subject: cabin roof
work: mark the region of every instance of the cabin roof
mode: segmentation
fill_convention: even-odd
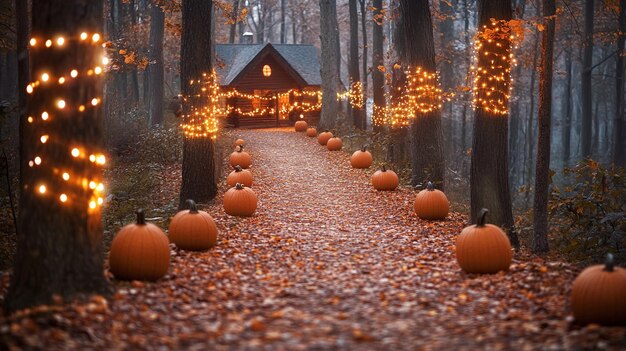
[[[284,60],[278,60],[284,62],[290,70],[299,76],[306,85],[315,86],[321,85],[319,56],[316,48],[311,45],[287,44],[217,44],[215,48],[217,59],[216,69],[221,86],[230,85],[260,54],[267,53],[272,53],[277,54]]]

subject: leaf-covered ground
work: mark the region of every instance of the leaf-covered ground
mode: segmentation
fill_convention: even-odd
[[[547,349],[622,349],[626,347],[626,328],[580,327],[572,323],[568,303],[570,285],[578,270],[568,264],[517,254],[509,272],[488,276],[469,276],[461,272],[454,257],[454,239],[465,224],[467,217],[453,212],[445,222],[420,221],[411,211],[415,190],[402,187],[394,192],[375,192],[368,182],[373,170],[355,170],[350,167],[348,153],[329,152],[312,138],[283,129],[238,131],[233,136],[243,137],[253,158],[254,190],[259,198],[259,209],[253,218],[241,219],[224,215],[219,195],[215,205],[204,208],[215,218],[220,230],[218,247],[203,253],[183,252],[172,246],[172,260],[169,274],[157,283],[124,282],[114,281],[115,294],[110,300],[94,297],[91,303],[44,307],[35,312],[0,318],[0,346],[31,349],[42,348],[51,350],[77,348],[104,349],[386,349],[506,350]],[[0,284],[5,290],[9,277],[5,274]]]

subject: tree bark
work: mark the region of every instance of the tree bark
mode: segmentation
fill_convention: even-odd
[[[350,83],[353,84],[360,81],[359,55],[358,40],[358,23],[357,0],[349,0],[350,33],[350,62],[349,67]],[[360,129],[366,129],[364,113],[365,113],[364,106],[360,108],[351,107],[353,125]]]
[[[164,91],[164,66],[163,51],[164,29],[165,16],[162,9],[157,2],[153,2],[151,6],[150,41],[150,58],[151,64],[149,69],[151,94],[149,111],[150,125],[153,128],[163,125]]]
[[[613,163],[618,166],[622,167],[626,167],[626,119],[624,115],[624,42],[626,38],[626,0],[620,0],[619,9],[619,29],[620,33],[618,37],[616,60],[616,100],[613,131]]]
[[[583,56],[581,81],[582,95],[582,109],[581,142],[581,158],[587,158],[592,156],[591,151],[592,121],[593,117],[592,108],[592,76],[593,54],[594,10],[594,0],[585,0],[584,17],[584,52]]]
[[[362,62],[363,97],[365,113],[364,111],[365,124],[367,125],[367,112],[368,88],[368,47],[367,24],[366,26],[367,18],[367,13],[366,4],[365,0],[359,0],[361,19],[361,28],[363,49]]]
[[[236,32],[237,28],[239,8],[239,0],[233,0],[232,6],[231,19],[233,21],[230,25],[229,32],[229,43],[231,44],[235,43]]]
[[[286,0],[280,0],[281,2],[281,13],[280,34],[280,43],[285,45],[286,41]]]
[[[52,303],[55,295],[67,300],[83,294],[108,293],[108,284],[103,273],[102,229],[100,207],[90,208],[89,203],[97,196],[93,191],[63,180],[55,171],[59,169],[69,172],[71,179],[89,179],[98,182],[102,181],[102,169],[93,163],[70,155],[70,148],[75,147],[88,154],[100,152],[103,143],[101,104],[94,106],[88,103],[93,98],[102,98],[102,80],[98,78],[79,78],[70,85],[40,85],[28,96],[26,116],[33,116],[32,123],[22,120],[21,145],[22,163],[40,157],[41,164],[23,168],[19,218],[20,231],[14,269],[6,299],[6,310],[10,312],[36,305]],[[83,72],[100,64],[103,52],[100,44],[82,43],[74,38],[82,32],[101,33],[103,26],[102,1],[33,0],[32,25],[32,37],[39,39],[39,43],[31,51],[31,63],[34,72],[46,71],[52,77],[58,77],[73,69]],[[63,47],[45,48],[43,39],[59,33],[68,33]],[[68,105],[63,109],[55,107],[61,97]],[[50,142],[40,142],[42,135],[50,135]],[[82,104],[89,106],[81,113],[77,106]],[[67,203],[62,203],[63,194],[67,195]],[[45,192],[41,194],[40,189],[45,185]],[[21,85],[20,90],[26,89],[26,85]],[[45,110],[50,115],[42,115]]]
[[[384,74],[378,67],[384,67],[383,44],[384,39],[383,34],[383,25],[384,21],[382,12],[383,8],[383,0],[372,0],[372,7],[374,7],[373,13],[372,46],[373,46],[372,53],[372,85],[374,108],[374,116],[379,108],[379,113],[382,113],[383,109],[386,105],[385,96],[384,92],[385,78]],[[380,130],[380,126],[376,129]]]
[[[530,189],[532,182],[532,172],[534,160],[533,154],[535,141],[534,134],[534,125],[533,120],[535,105],[535,91],[537,67],[537,62],[539,58],[539,32],[538,29],[535,33],[535,40],[533,52],[532,72],[529,87],[529,95],[530,101],[526,129],[526,156],[524,164],[526,165],[526,170],[524,170],[525,183],[527,189],[525,197],[526,206],[528,206],[530,199]]]
[[[395,46],[399,60],[404,69],[413,69],[420,67],[427,72],[436,73],[435,50],[430,9],[428,0],[399,0],[398,4],[399,14],[396,27]],[[434,111],[426,113],[417,111],[411,126],[411,146],[412,184],[414,185],[431,181],[440,189],[444,189],[444,164],[442,144],[441,111],[437,107]]]
[[[29,51],[28,44],[30,35],[29,30],[29,14],[28,1],[23,1],[15,0],[16,24],[16,47],[18,63],[17,64],[18,81],[17,108],[19,120],[19,150],[20,160],[19,169],[20,189],[23,189],[26,184],[23,181],[24,173],[28,166],[27,155],[23,150],[28,146],[23,143],[27,140],[24,137],[23,132],[26,127],[27,110],[26,112],[27,97],[28,95],[25,88],[30,82],[30,74]]]
[[[213,0],[184,0],[182,7],[181,60],[181,93],[188,99],[182,101],[183,115],[188,116],[194,106],[198,106],[205,102],[194,96],[199,92],[194,85],[189,84],[191,80],[200,80],[204,73],[208,74],[212,71],[211,50],[212,37],[211,24],[213,5]],[[185,137],[183,148],[182,179],[179,208],[185,207],[186,199],[192,199],[199,203],[206,203],[214,198],[217,193],[217,187],[215,171],[215,148],[213,140],[209,137]],[[189,122],[189,117],[185,117],[185,122]]]
[[[571,146],[570,148],[571,140],[572,116],[572,61],[571,57],[572,53],[570,49],[566,49],[565,63],[566,77],[564,107],[565,111],[562,129],[562,135],[561,135],[563,150],[563,163],[565,167],[569,164]]]
[[[537,158],[535,182],[534,213],[533,217],[534,223],[534,237],[533,252],[541,254],[549,251],[548,237],[548,208],[550,177],[551,128],[553,65],[553,59],[555,28],[555,21],[554,17],[556,10],[555,0],[543,0],[543,14],[546,24],[545,29],[542,33],[542,47],[540,73],[538,126],[538,137]]]
[[[472,151],[470,184],[471,194],[471,214],[472,222],[475,222],[481,208],[486,208],[490,210],[489,222],[500,226],[507,232],[512,243],[515,247],[519,247],[519,242],[514,229],[508,173],[508,114],[502,115],[497,115],[479,106],[475,111]],[[511,0],[479,0],[479,26],[490,25],[492,19],[509,21],[512,17]],[[510,47],[510,40],[502,40],[503,47],[499,48],[490,43],[486,43],[477,53],[480,66],[490,66],[489,59],[482,55],[485,51],[495,52],[501,54],[506,54],[504,45]],[[503,64],[504,68],[510,68],[510,62],[506,61]],[[510,76],[506,75],[505,79],[510,82]]]
[[[320,125],[321,129],[329,129],[334,128],[336,123],[338,110],[338,104],[336,96],[339,85],[338,67],[337,66],[339,56],[338,47],[338,27],[336,13],[336,0],[320,0],[320,23],[321,33],[320,37],[321,43],[321,67],[322,89],[323,94],[322,99],[322,107],[320,119]]]

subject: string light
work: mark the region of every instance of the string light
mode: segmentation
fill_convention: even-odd
[[[191,96],[184,96],[183,100],[190,103],[189,113],[183,116],[183,123],[181,127],[186,138],[208,138],[215,139],[218,129],[217,117],[219,114],[219,101],[220,97],[219,90],[219,84],[215,70],[209,74],[204,73],[200,79],[190,81],[190,90],[196,90]]]
[[[500,20],[483,26],[482,30],[475,36],[475,63],[471,68],[471,73],[473,77],[473,103],[474,109],[479,109],[494,115],[508,115],[508,103],[510,96],[510,70],[516,63],[512,50],[513,43],[516,37],[512,30],[510,21]]]

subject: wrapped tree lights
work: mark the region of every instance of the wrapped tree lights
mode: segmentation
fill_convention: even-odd
[[[218,123],[217,118],[219,114],[219,85],[215,71],[208,73],[203,73],[201,78],[196,80],[190,80],[189,84],[190,96],[182,96],[183,102],[191,102],[189,111],[183,117],[182,129],[186,138],[207,138],[215,139],[218,131]]]

